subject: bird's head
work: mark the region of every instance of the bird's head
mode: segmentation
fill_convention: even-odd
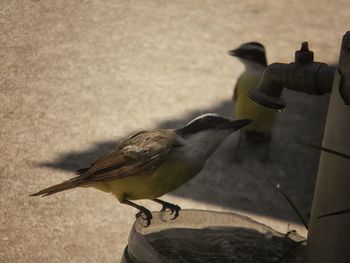
[[[244,64],[249,63],[254,63],[263,66],[267,66],[267,62],[266,57],[265,50],[264,46],[260,43],[256,42],[249,42],[243,44],[237,48],[232,50],[227,53],[230,55],[239,58]]]
[[[230,134],[251,123],[252,121],[248,119],[236,120],[231,120],[213,113],[207,113],[196,118],[191,121],[186,125],[184,127],[177,130],[176,131],[179,141],[184,147],[185,154],[189,154],[193,157],[200,156],[207,159]]]

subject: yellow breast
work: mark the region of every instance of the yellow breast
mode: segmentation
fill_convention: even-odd
[[[260,79],[259,76],[255,77],[249,76],[242,76],[236,86],[236,90],[235,113],[235,118],[240,119],[250,119],[254,121],[251,124],[243,128],[243,130],[252,130],[257,131],[266,132],[270,130],[275,120],[277,115],[277,111],[272,109],[267,108],[256,103],[248,98],[248,92],[251,88],[255,88],[258,84]]]
[[[131,200],[146,199],[154,199],[174,190],[194,177],[202,168],[203,164],[191,164],[182,158],[171,156],[166,159],[158,169],[154,170],[151,174],[147,174],[131,176],[125,178],[97,183],[92,186],[100,190],[111,193],[118,198],[124,197]]]

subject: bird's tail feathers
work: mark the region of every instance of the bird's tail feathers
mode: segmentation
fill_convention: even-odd
[[[42,197],[50,195],[63,191],[71,189],[76,187],[79,185],[75,179],[77,178],[74,178],[67,181],[60,183],[39,191],[35,193],[30,195],[31,196],[42,196]]]
[[[88,168],[82,168],[80,169],[75,171],[76,176],[77,175],[81,175],[88,171],[90,169]]]

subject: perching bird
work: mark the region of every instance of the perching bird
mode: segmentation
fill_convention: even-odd
[[[250,89],[257,87],[263,72],[267,65],[265,50],[264,46],[262,44],[255,42],[244,43],[238,48],[227,52],[232,56],[236,57],[245,65],[245,70],[238,79],[235,86],[233,98],[234,104],[234,110],[235,118],[246,118],[254,121],[243,129],[247,139],[256,142],[268,142],[271,138],[271,130],[274,124],[277,115],[277,111],[260,105],[248,98],[247,94]]]
[[[115,151],[93,163],[90,167],[81,169],[76,172],[77,176],[67,181],[42,190],[30,196],[46,196],[77,187],[93,187],[112,194],[123,204],[129,205],[139,210],[135,217],[141,216],[149,226],[152,218],[151,211],[129,200],[150,199],[162,205],[162,211],[169,209],[176,219],[180,207],[157,198],[177,188],[191,179],[199,173],[208,158],[231,133],[252,122],[246,119],[233,121],[215,114],[205,114],[196,118],[181,129],[163,129],[151,131],[143,131],[132,135],[123,140]]]

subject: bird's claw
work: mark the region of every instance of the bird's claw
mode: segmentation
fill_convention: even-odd
[[[170,204],[163,204],[163,206],[161,210],[162,212],[168,210],[170,211],[170,215],[175,215],[169,220],[173,220],[177,218],[179,214],[179,212],[181,209],[181,207],[177,205],[172,204],[168,203]]]
[[[146,225],[144,225],[144,227],[148,227],[151,223],[151,221],[153,217],[151,213],[148,209],[144,208],[143,209],[139,209],[141,210],[134,216],[137,218],[141,217],[142,219],[146,221]]]

